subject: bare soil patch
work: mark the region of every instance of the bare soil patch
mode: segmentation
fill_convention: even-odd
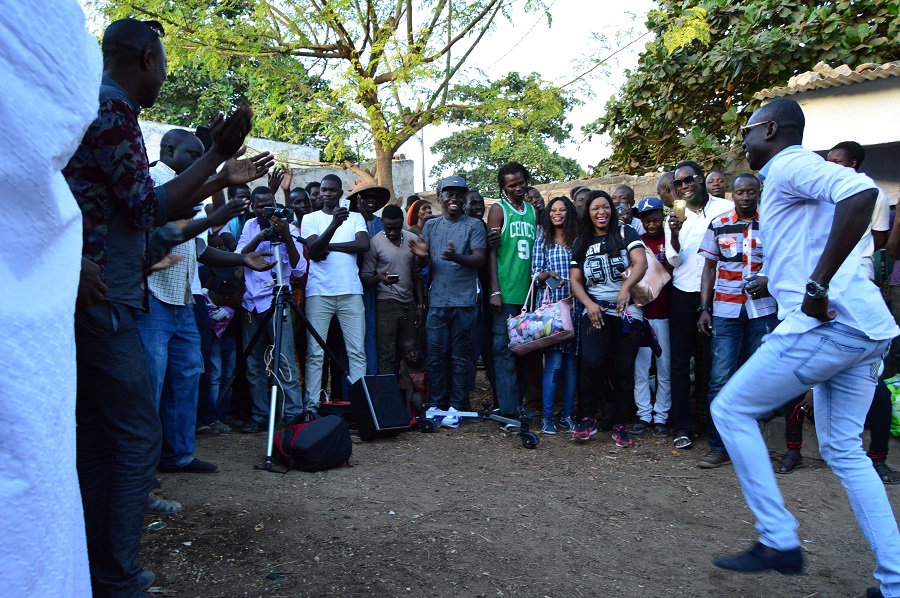
[[[617,449],[605,432],[583,444],[566,435],[543,436],[536,450],[528,450],[493,423],[477,422],[428,434],[413,432],[369,443],[355,442],[351,466],[314,474],[293,471],[283,475],[255,470],[265,452],[265,434],[198,438],[197,456],[219,463],[222,472],[212,475],[160,474],[166,495],[185,504],[179,514],[147,516],[146,523],[165,521],[164,530],[144,532],[140,562],[158,575],[152,595],[185,597],[280,596],[541,596],[841,597],[864,596],[875,562],[859,531],[842,487],[822,461],[809,459],[805,468],[778,478],[787,503],[800,522],[808,570],[806,576],[738,575],[713,568],[712,557],[745,549],[755,540],[752,515],[744,504],[732,466],[700,471],[695,461],[706,452],[701,438],[693,451],[673,451],[670,439],[638,438],[633,449]],[[896,513],[900,506],[899,487],[887,488]]]

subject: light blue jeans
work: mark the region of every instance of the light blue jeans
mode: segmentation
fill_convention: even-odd
[[[335,296],[306,296],[306,316],[309,323],[323,339],[328,337],[328,330],[333,316],[337,317],[344,339],[348,355],[350,380],[354,382],[365,375],[367,363],[364,342],[366,327],[365,313],[362,295],[347,294]],[[325,358],[324,351],[309,333],[306,368],[306,401],[307,407],[315,410],[320,402],[323,362]]]
[[[810,388],[815,387],[816,428],[822,455],[844,486],[861,530],[877,558],[875,576],[881,583],[881,590],[886,597],[900,597],[900,534],[882,483],[863,450],[860,436],[871,402],[882,359],[890,344],[889,340],[871,340],[860,331],[833,321],[802,334],[768,335],[760,347],[728,382],[711,405],[711,413],[738,475],[747,504],[755,514],[761,543],[777,550],[798,548],[797,521],[787,510],[776,483],[768,452],[756,419]]]

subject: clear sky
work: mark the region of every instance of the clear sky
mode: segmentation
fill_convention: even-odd
[[[484,70],[491,80],[498,79],[513,70],[523,73],[538,72],[547,82],[563,85],[590,67],[589,57],[599,53],[607,55],[593,35],[604,36],[611,51],[625,44],[628,40],[647,32],[644,26],[646,12],[657,5],[651,0],[632,0],[628,2],[613,0],[546,0],[553,18],[551,27],[543,15],[518,13],[513,24],[501,19],[495,31],[486,36],[470,58],[469,65]],[[609,154],[608,140],[596,137],[587,142],[579,128],[602,115],[605,103],[624,81],[623,71],[636,65],[638,56],[649,36],[617,55],[612,61],[609,76],[598,74],[573,88],[585,103],[571,112],[569,118],[573,125],[573,142],[560,148],[560,153],[575,159],[586,169]],[[433,126],[425,129],[425,168],[429,189],[435,186],[429,171],[440,156],[432,156],[428,148],[437,140],[451,133],[453,129],[447,126]],[[422,190],[422,143],[416,137],[401,147],[399,152],[416,161],[416,190]],[[617,34],[624,35],[624,39],[616,40]]]

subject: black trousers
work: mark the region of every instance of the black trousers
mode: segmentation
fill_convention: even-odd
[[[150,390],[147,366],[131,308],[106,301],[77,310],[75,316],[75,333],[77,356],[77,388],[76,411],[77,466],[85,519],[85,528],[92,586],[94,597],[134,596],[140,591],[138,577],[142,570],[135,562],[139,552],[145,510],[161,448],[161,424]]]
[[[670,309],[669,322],[670,330],[671,386],[672,404],[669,420],[673,431],[691,435],[695,429],[692,411],[691,384],[691,357],[695,362],[695,395],[702,397],[705,403],[708,392],[709,369],[710,365],[710,338],[699,333],[697,326],[699,315],[697,309],[700,305],[700,292],[688,293],[673,287],[670,297]]]
[[[611,382],[612,390],[612,425],[627,425],[634,410],[634,364],[641,343],[643,322],[639,320],[633,320],[629,333],[624,333],[622,319],[612,313],[603,315],[604,326],[598,330],[593,328],[587,314],[581,317],[581,372],[579,410],[579,417],[596,417],[599,401],[603,397],[607,382]]]

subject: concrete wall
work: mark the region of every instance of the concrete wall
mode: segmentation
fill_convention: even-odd
[[[267,151],[271,152],[280,158],[289,158],[297,160],[319,161],[319,150],[311,147],[291,144],[257,138],[249,137],[246,141],[249,153],[253,152],[257,153]],[[172,129],[183,128],[161,123],[141,120],[140,123],[148,155],[152,162],[159,158],[161,140],[164,134]]]
[[[250,137],[246,142],[248,146],[248,154],[258,153],[264,151],[272,152],[279,160],[287,158],[300,161],[319,162],[320,152],[316,148]],[[304,187],[308,182],[321,181],[325,174],[334,174],[341,178],[345,193],[353,189],[360,177],[350,171],[341,168],[316,165],[307,167],[294,166],[292,170],[293,178],[291,187]],[[393,180],[395,192],[398,197],[403,198],[414,193],[414,174],[415,163],[411,160],[394,160],[393,165]],[[158,160],[161,140],[164,134],[172,129],[183,128],[161,123],[141,120],[140,123],[149,159],[153,161]],[[266,179],[262,178],[249,184],[251,188],[266,184]],[[277,199],[281,201],[280,195]]]

